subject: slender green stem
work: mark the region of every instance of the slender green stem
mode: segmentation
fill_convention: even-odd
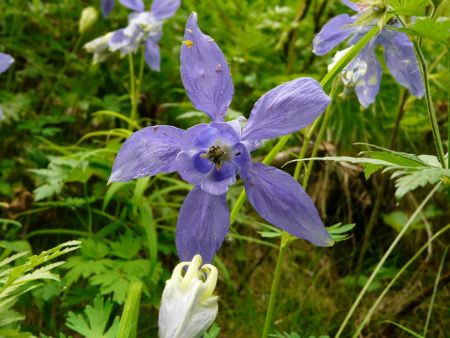
[[[312,137],[318,126],[321,122],[321,118],[317,118],[308,130],[303,141],[303,143],[297,159],[303,159],[305,156],[309,144]],[[300,174],[301,168],[304,163],[303,161],[297,161],[294,173],[294,178],[297,182],[298,181]]]
[[[384,297],[398,279],[403,273],[422,253],[424,251],[430,246],[432,242],[444,233],[450,229],[450,223],[448,225],[441,229],[428,240],[415,254],[396,274],[378,297],[369,310],[365,316],[362,322],[360,323],[352,337],[355,338],[359,337],[362,330],[367,324],[370,320],[375,310],[378,306]]]
[[[385,198],[385,194],[384,194],[389,179],[387,175],[383,175],[380,182],[375,201],[373,208],[370,215],[369,220],[365,229],[364,236],[356,267],[355,274],[358,278],[364,261],[365,255],[369,246],[369,240],[372,233],[374,227],[379,217],[379,211],[382,205]],[[405,110],[405,106],[407,99],[408,95],[407,91],[402,89],[400,102],[397,111],[397,115],[393,130],[392,130],[389,148],[394,150],[401,120],[403,118]]]
[[[137,338],[137,333],[138,321],[140,306],[140,301],[143,287],[143,283],[139,281],[131,283],[128,292],[128,294],[120,322],[118,331],[117,336],[119,338]]]
[[[391,253],[397,245],[400,240],[409,229],[418,215],[441,185],[441,182],[435,186],[418,207],[391,244],[375,268],[356,299],[353,304],[340,326],[336,334],[335,338],[339,338],[351,317],[365,294],[375,278]]]
[[[289,234],[283,232],[279,249],[277,261],[272,282],[271,291],[268,305],[266,315],[262,337],[263,338],[267,338],[269,334],[272,324],[276,299],[281,276],[283,259],[284,259],[284,254],[289,242]]]
[[[435,283],[433,289],[433,293],[431,298],[429,310],[428,311],[426,320],[422,336],[426,338],[426,336],[431,318],[432,311],[439,283],[440,277],[441,276],[444,264],[448,250],[448,246],[447,246],[444,252],[436,278]]]
[[[340,72],[368,43],[379,31],[378,26],[374,26],[370,31],[354,45],[352,47],[336,64],[324,77],[320,83],[324,89],[331,84],[334,79]],[[290,138],[292,134],[287,134],[289,135],[282,136],[274,147],[265,158],[263,161],[264,164],[270,164],[275,157],[281,150]],[[231,213],[230,222],[232,225],[235,221],[240,209],[246,200],[245,190],[243,190],[234,204]],[[319,123],[314,123],[310,129],[311,134],[318,127]]]
[[[329,120],[331,115],[332,105],[336,95],[337,86],[338,80],[334,79],[330,94],[331,102],[325,111],[322,121],[321,127],[318,134],[317,138],[314,144],[313,150],[311,156],[313,159],[317,153],[322,140],[328,125]],[[303,182],[304,189],[306,189],[312,169],[315,160],[310,160],[308,163]]]
[[[137,102],[136,83],[136,79],[134,66],[133,55],[131,52],[128,57],[129,61],[130,85],[130,91],[131,109],[130,118],[133,122],[137,120]],[[133,131],[133,125],[129,123],[129,129]]]
[[[423,53],[420,45],[420,41],[413,40],[413,44],[417,55],[421,71],[424,84],[425,92],[425,100],[427,108],[428,115],[431,125],[433,138],[439,160],[443,168],[446,168],[448,164],[445,159],[445,155],[441,138],[435,110],[432,99],[429,80],[428,68],[425,57]],[[397,17],[403,26],[406,27],[406,25],[402,18]]]

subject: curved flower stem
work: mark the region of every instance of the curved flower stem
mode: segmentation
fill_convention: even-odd
[[[438,183],[430,192],[426,197],[408,220],[389,247],[375,268],[356,299],[353,304],[339,328],[337,334],[336,332],[335,338],[339,338],[347,324],[360,302],[385,262],[400,240],[410,227],[413,223],[416,218],[434,194],[438,189],[442,183]]]
[[[312,151],[311,158],[314,158],[316,155],[326,130],[327,129],[331,111],[332,109],[332,104],[334,100],[336,95],[337,86],[337,82],[336,78],[333,82],[330,94],[331,102],[327,108],[323,116],[322,121],[321,127],[320,129]],[[303,182],[304,189],[306,189],[312,169],[315,160],[310,160],[308,163]]]
[[[262,338],[267,338],[271,326],[274,313],[274,307],[281,274],[281,268],[285,250],[289,243],[290,235],[285,232],[283,232],[279,249],[278,257],[271,289],[268,308],[267,310],[263,334]],[[379,31],[379,26],[374,26],[369,32],[354,45],[336,64],[324,77],[320,83],[323,88],[327,87],[338,75],[341,71],[368,43]],[[274,147],[264,159],[263,164],[270,164],[275,157],[281,150],[290,138],[291,134],[281,137]],[[245,202],[246,198],[245,190],[242,190],[239,196],[233,206],[230,217],[230,223],[233,224],[235,222],[240,209]],[[317,119],[310,128],[307,135],[310,139],[320,123]],[[306,152],[307,143],[301,154],[302,158]]]
[[[285,251],[288,245],[290,239],[290,235],[284,231],[282,234],[281,241],[279,249],[277,261],[272,283],[270,296],[266,314],[262,338],[267,338],[269,334],[272,325],[272,321],[274,313],[275,303],[281,276],[282,266]]]
[[[378,297],[371,307],[361,323],[358,326],[355,332],[352,337],[355,338],[359,337],[362,330],[371,318],[375,310],[389,290],[395,283],[402,274],[422,253],[425,250],[429,247],[434,240],[450,229],[450,224],[448,224],[431,237],[415,254],[396,274]]]
[[[323,88],[327,88],[340,72],[367,44],[379,31],[379,26],[375,26],[367,32],[365,36],[358,41],[336,64],[323,78],[320,83]],[[276,156],[281,150],[290,138],[292,134],[288,134],[280,138],[276,144],[263,161],[264,164],[270,164]],[[240,209],[246,200],[246,195],[244,190],[243,190],[234,204],[231,212],[230,221],[231,225],[235,222]],[[309,129],[308,134],[312,135],[319,125],[316,118],[316,120]]]

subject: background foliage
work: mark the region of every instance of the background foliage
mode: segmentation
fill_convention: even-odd
[[[61,278],[46,278],[41,285],[15,299],[14,314],[22,314],[21,330],[42,337],[115,337],[119,326],[119,319],[131,283],[143,282],[138,337],[156,336],[158,308],[164,282],[177,262],[174,234],[178,210],[189,186],[173,174],[106,186],[113,159],[123,141],[129,134],[128,125],[111,111],[128,116],[130,109],[128,60],[114,56],[99,65],[91,65],[91,55],[81,48],[87,41],[125,25],[128,11],[118,4],[107,20],[100,18],[88,33],[78,34],[78,21],[82,9],[89,5],[99,7],[97,1],[1,0],[0,5],[0,51],[12,54],[16,61],[12,68],[0,77],[0,99],[6,118],[0,122],[0,261],[13,254],[46,250],[68,240],[81,240],[82,248],[65,256],[66,264],[52,267]],[[308,191],[315,201],[327,226],[342,222],[352,237],[327,249],[314,247],[304,241],[296,241],[287,249],[276,313],[274,337],[300,337],[331,335],[337,330],[347,310],[388,246],[430,189],[425,187],[410,193],[412,183],[418,187],[439,181],[430,177],[431,172],[421,173],[422,181],[398,183],[407,189],[395,192],[394,182],[386,179],[387,175],[368,167],[377,155],[371,144],[413,154],[435,154],[425,103],[405,93],[386,70],[376,103],[362,111],[354,95],[340,96],[333,104],[330,124],[319,150],[319,156],[354,156],[366,150],[365,174],[356,163],[322,161],[315,164]],[[191,11],[197,11],[202,29],[216,40],[230,63],[235,89],[231,116],[248,115],[257,99],[268,90],[281,83],[302,76],[323,77],[332,56],[316,57],[312,52],[312,39],[328,19],[348,10],[337,1],[317,0],[296,1],[292,0],[204,1],[185,0],[176,15],[165,24],[161,43],[162,61],[160,74],[145,68],[139,101],[140,126],[162,123],[186,128],[206,118],[192,107],[182,86],[179,71],[179,50],[186,18]],[[215,262],[221,272],[217,292],[220,296],[220,309],[215,330],[222,337],[257,337],[260,333],[274,268],[279,234],[246,205],[233,226]],[[407,270],[377,309],[371,322],[363,332],[364,337],[409,336],[404,330],[383,320],[392,321],[417,332],[422,332],[432,294],[436,296],[428,333],[429,337],[446,337],[450,331],[448,269],[443,268],[438,289],[433,288],[448,237],[445,233]],[[442,187],[420,215],[373,282],[350,326],[356,325],[381,291],[396,273],[449,219],[448,189]],[[449,57],[447,40],[424,39],[423,46],[429,68],[432,93],[442,134],[446,139],[448,124]],[[298,133],[274,160],[279,168],[298,153],[304,134]],[[372,230],[368,236],[367,227],[380,189],[383,198]],[[228,195],[230,206],[236,199],[243,185],[235,184]],[[269,142],[256,152],[262,159],[275,145]],[[24,257],[7,263],[12,266],[24,263]],[[293,173],[295,164],[287,164],[283,170]],[[423,26],[419,21],[412,29],[420,32]],[[398,130],[394,127],[400,112],[402,116]],[[135,55],[137,72],[140,55]]]

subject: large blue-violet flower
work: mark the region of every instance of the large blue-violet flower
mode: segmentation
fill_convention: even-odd
[[[106,60],[113,52],[118,51],[123,56],[136,52],[141,45],[145,45],[145,58],[146,62],[151,69],[156,71],[160,71],[160,52],[158,43],[162,36],[162,30],[163,20],[172,17],[180,5],[181,0],[154,0],[150,11],[145,11],[143,0],[119,0],[123,5],[134,11],[128,18],[128,26],[122,29],[108,33],[88,43],[84,46],[87,51],[94,54],[93,60],[94,64]],[[108,9],[115,4],[113,1],[106,1],[102,3],[102,9]]]
[[[283,84],[269,91],[257,101],[247,122],[242,118],[225,123],[224,119],[233,96],[234,90],[229,67],[221,50],[212,38],[202,33],[198,26],[196,13],[192,13],[187,21],[181,53],[181,75],[184,86],[193,105],[211,118],[213,122],[196,125],[185,131],[168,125],[159,125],[145,128],[132,134],[122,146],[114,162],[109,182],[126,181],[141,177],[177,171],[183,179],[195,186],[188,194],[180,210],[176,233],[176,245],[181,261],[191,260],[198,253],[209,263],[226,237],[230,223],[230,211],[226,201],[228,186],[235,183],[237,174],[244,180],[248,199],[252,205],[265,220],[297,237],[305,239],[318,246],[331,246],[333,242],[326,230],[312,201],[296,180],[281,170],[259,163],[252,163],[250,154],[262,141],[297,131],[314,121],[330,103],[330,98],[326,95],[318,82],[310,78],[299,78]]]
[[[417,97],[422,97],[424,93],[423,79],[420,72],[412,43],[406,34],[390,29],[397,25],[386,25],[368,44],[343,71],[342,76],[345,85],[354,88],[360,103],[363,107],[367,107],[374,102],[380,87],[382,70],[375,53],[375,47],[381,44],[384,48],[384,57],[386,65],[398,83],[409,90],[411,94]],[[357,3],[346,0],[341,0],[344,4],[358,12],[354,15],[342,14],[333,18],[324,25],[322,29],[315,37],[313,43],[314,47],[313,52],[317,55],[324,55],[348,38],[348,45],[352,46],[357,42],[377,23],[375,19],[370,21],[371,13],[378,12],[377,2],[372,0],[363,0]],[[338,52],[333,62],[337,62],[341,55],[346,53]]]
[[[4,72],[14,63],[14,59],[8,54],[2,53],[0,53],[0,74]],[[0,107],[0,120],[2,120],[4,119],[4,115],[1,106]]]

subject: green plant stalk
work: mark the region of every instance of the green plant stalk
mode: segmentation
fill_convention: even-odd
[[[340,72],[368,43],[379,31],[379,26],[375,26],[367,32],[365,36],[358,41],[336,64],[324,77],[320,83],[324,89],[329,86],[334,79]],[[270,164],[276,156],[281,150],[290,138],[292,134],[287,134],[289,135],[282,136],[274,147],[264,159],[263,164]],[[236,219],[240,209],[244,203],[246,199],[245,191],[243,190],[234,204],[230,216],[230,223],[233,224]],[[313,133],[316,128],[318,127],[319,123],[314,123],[309,132]],[[313,126],[315,129],[311,130]]]
[[[289,233],[283,232],[281,239],[276,266],[272,283],[270,296],[265,319],[263,333],[261,338],[267,338],[269,334],[272,324],[277,293],[280,282],[282,268],[282,264],[284,259],[284,254],[289,242]]]
[[[308,146],[313,135],[318,126],[321,122],[323,118],[317,118],[308,130],[304,138],[302,146],[298,156],[297,155],[297,159],[303,159],[305,156]],[[297,161],[293,177],[297,181],[298,181],[300,174],[303,161]]]
[[[356,271],[355,275],[358,277],[360,273],[362,266],[368,247],[369,239],[372,233],[374,227],[379,216],[379,211],[383,203],[385,197],[384,194],[387,186],[388,178],[386,174],[382,176],[382,177],[371,214],[367,225],[364,233],[364,237],[358,259],[355,272]],[[397,111],[397,115],[393,130],[392,131],[389,146],[390,150],[395,148],[396,141],[401,120],[403,118],[405,110],[405,105],[407,100],[408,94],[407,90],[401,89],[401,95],[400,102]]]
[[[120,338],[136,338],[137,336],[138,317],[139,317],[140,302],[143,285],[142,282],[132,282],[129,287],[128,294],[122,315],[119,326],[117,337]]]
[[[130,85],[130,94],[129,92],[131,102],[131,106],[130,119],[135,122],[136,122],[137,118],[137,102],[136,83],[136,79],[134,66],[133,55],[131,52],[128,57],[129,61]],[[129,123],[129,129],[133,131],[133,125]]]
[[[418,58],[419,65],[421,70],[425,91],[425,100],[427,108],[428,115],[432,129],[432,133],[438,157],[441,164],[443,168],[447,168],[448,164],[446,160],[445,161],[445,156],[436,115],[432,99],[429,80],[428,69],[425,57],[420,46],[421,39],[417,40],[413,40],[413,45]],[[407,27],[405,22],[401,17],[397,16],[397,18],[404,27]]]
[[[422,51],[419,44],[415,40],[414,45],[415,49],[418,56],[420,66],[421,66],[425,89],[425,99],[428,113],[431,125],[434,142],[436,147],[437,153],[439,160],[444,168],[448,167],[445,158],[445,156],[438,125],[436,114],[432,100],[429,81],[427,65]]]
[[[450,223],[448,225],[441,229],[428,240],[416,253],[396,274],[378,297],[369,310],[362,321],[357,328],[355,333],[353,334],[352,338],[356,338],[360,336],[361,331],[370,320],[375,310],[378,306],[384,297],[398,279],[409,266],[430,246],[432,242],[448,230],[450,229]]]
[[[331,116],[332,104],[335,99],[337,88],[337,84],[338,82],[336,78],[333,82],[330,94],[331,101],[325,112],[323,116],[321,127],[318,134],[316,141],[315,141],[311,156],[313,159],[317,153],[328,125],[329,120]],[[307,187],[314,162],[314,160],[310,160],[308,163],[303,182],[304,190]]]
[[[426,320],[425,325],[423,331],[423,337],[426,337],[427,332],[428,328],[431,318],[432,311],[439,283],[440,277],[441,276],[444,265],[444,264],[448,250],[448,246],[447,246],[442,257],[440,265],[436,278],[430,303],[430,306],[428,311]]]
[[[335,338],[339,338],[351,317],[365,294],[380,270],[391,253],[397,245],[400,240],[404,235],[413,223],[416,218],[434,194],[438,189],[442,183],[438,183],[430,192],[426,197],[408,220],[402,229],[397,235],[375,268],[354,302],[340,326],[337,333],[336,332]]]
[[[279,249],[278,257],[271,289],[270,297],[264,325],[263,338],[267,338],[270,330],[274,313],[274,307],[281,274],[281,264],[282,266],[284,252],[289,242],[288,240],[290,236],[287,232],[283,232]],[[371,30],[350,49],[325,76],[320,83],[323,88],[327,87],[338,75],[343,68],[358,54],[379,31],[378,26],[374,26]],[[289,139],[291,135],[290,134],[280,138],[278,142],[272,150],[263,161],[264,164],[270,164],[274,158],[286,143]],[[230,220],[231,224],[235,221],[240,209],[245,201],[246,197],[244,189],[235,203],[231,212]],[[313,124],[308,133],[308,134],[312,135],[315,130],[318,126],[319,122]],[[307,144],[304,145],[306,153]]]

